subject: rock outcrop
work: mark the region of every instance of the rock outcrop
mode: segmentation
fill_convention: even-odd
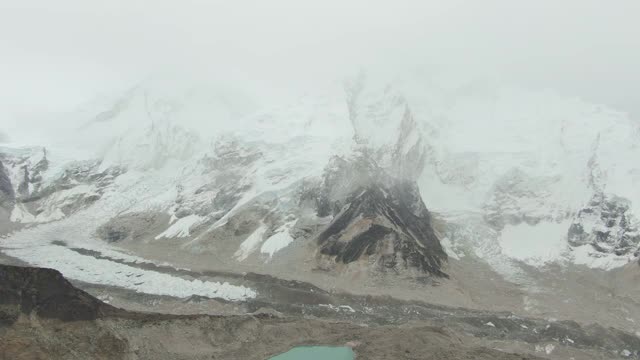
[[[337,157],[332,160],[325,172],[322,188],[316,193],[317,215],[321,217],[331,216],[332,220],[316,237],[322,255],[334,258],[336,262],[348,264],[358,261],[365,261],[383,271],[399,271],[413,270],[437,276],[447,276],[441,269],[447,257],[431,225],[431,217],[421,198],[415,183],[390,177],[366,156],[348,161]]]
[[[620,256],[637,253],[640,243],[640,231],[638,222],[630,211],[630,202],[624,198],[597,193],[586,206],[579,211],[568,231],[568,240],[570,245],[575,246],[590,245],[600,253],[613,253]]]
[[[5,310],[0,313],[0,323],[11,324],[16,321],[20,314],[28,315],[32,314],[38,317],[56,319],[64,321],[94,320],[107,315],[115,313],[119,310],[101,302],[85,292],[74,287],[56,270],[40,268],[30,268],[4,265],[0,265],[0,307]]]
[[[11,181],[5,168],[1,160],[0,162],[0,207],[8,208],[8,207],[12,206],[15,201],[15,193]]]

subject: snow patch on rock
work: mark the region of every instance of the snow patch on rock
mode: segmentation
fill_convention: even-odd
[[[294,240],[290,233],[291,228],[296,224],[296,220],[286,223],[276,230],[274,234],[269,237],[262,245],[261,250],[260,248],[261,253],[268,254],[271,258],[277,252],[282,249],[286,247],[294,241]]]
[[[259,227],[248,236],[241,244],[239,248],[234,255],[238,261],[242,261],[244,260],[255,251],[263,240],[263,236],[267,230],[267,226],[262,222]]]
[[[198,225],[203,222],[205,218],[197,215],[192,214],[179,219],[173,223],[170,227],[160,234],[155,237],[156,240],[163,238],[175,238],[190,237],[190,229]]]

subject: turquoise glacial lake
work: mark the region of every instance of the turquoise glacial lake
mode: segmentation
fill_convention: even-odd
[[[355,355],[351,348],[347,347],[310,346],[303,347],[297,347],[287,352],[268,359],[270,360],[354,360]]]

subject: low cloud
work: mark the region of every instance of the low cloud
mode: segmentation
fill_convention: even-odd
[[[427,78],[444,74],[467,81],[489,79],[494,82],[533,88],[548,88],[640,116],[640,73],[636,68],[640,61],[640,50],[638,46],[640,3],[632,0],[605,2],[592,0],[526,1],[489,0],[481,2],[408,0],[389,2],[365,0],[282,1],[120,0],[109,1],[63,0],[53,2],[0,0],[0,55],[4,64],[0,69],[0,128],[10,129],[17,119],[29,119],[25,123],[49,121],[48,113],[69,111],[101,94],[122,90],[154,74],[172,72],[194,77],[233,78],[258,84],[265,90],[298,92],[304,88],[342,77],[364,67],[391,77],[398,73],[421,72]]]

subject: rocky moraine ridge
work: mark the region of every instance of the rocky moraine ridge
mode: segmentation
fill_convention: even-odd
[[[304,283],[287,283],[263,276],[262,282],[276,281],[274,289],[293,291],[296,295],[284,302],[266,298],[234,304],[243,308],[242,315],[177,315],[131,312],[106,304],[69,283],[58,271],[48,269],[0,265],[0,359],[212,359],[248,359],[263,360],[296,346],[315,344],[353,346],[358,359],[501,359],[505,360],[544,359],[627,359],[640,357],[640,339],[629,333],[596,325],[583,326],[571,321],[552,321],[519,317],[509,313],[496,313],[443,307],[416,302],[407,302],[381,297],[330,294]],[[161,300],[148,295],[122,293],[127,297],[153,302]],[[185,305],[195,300],[187,299]]]

